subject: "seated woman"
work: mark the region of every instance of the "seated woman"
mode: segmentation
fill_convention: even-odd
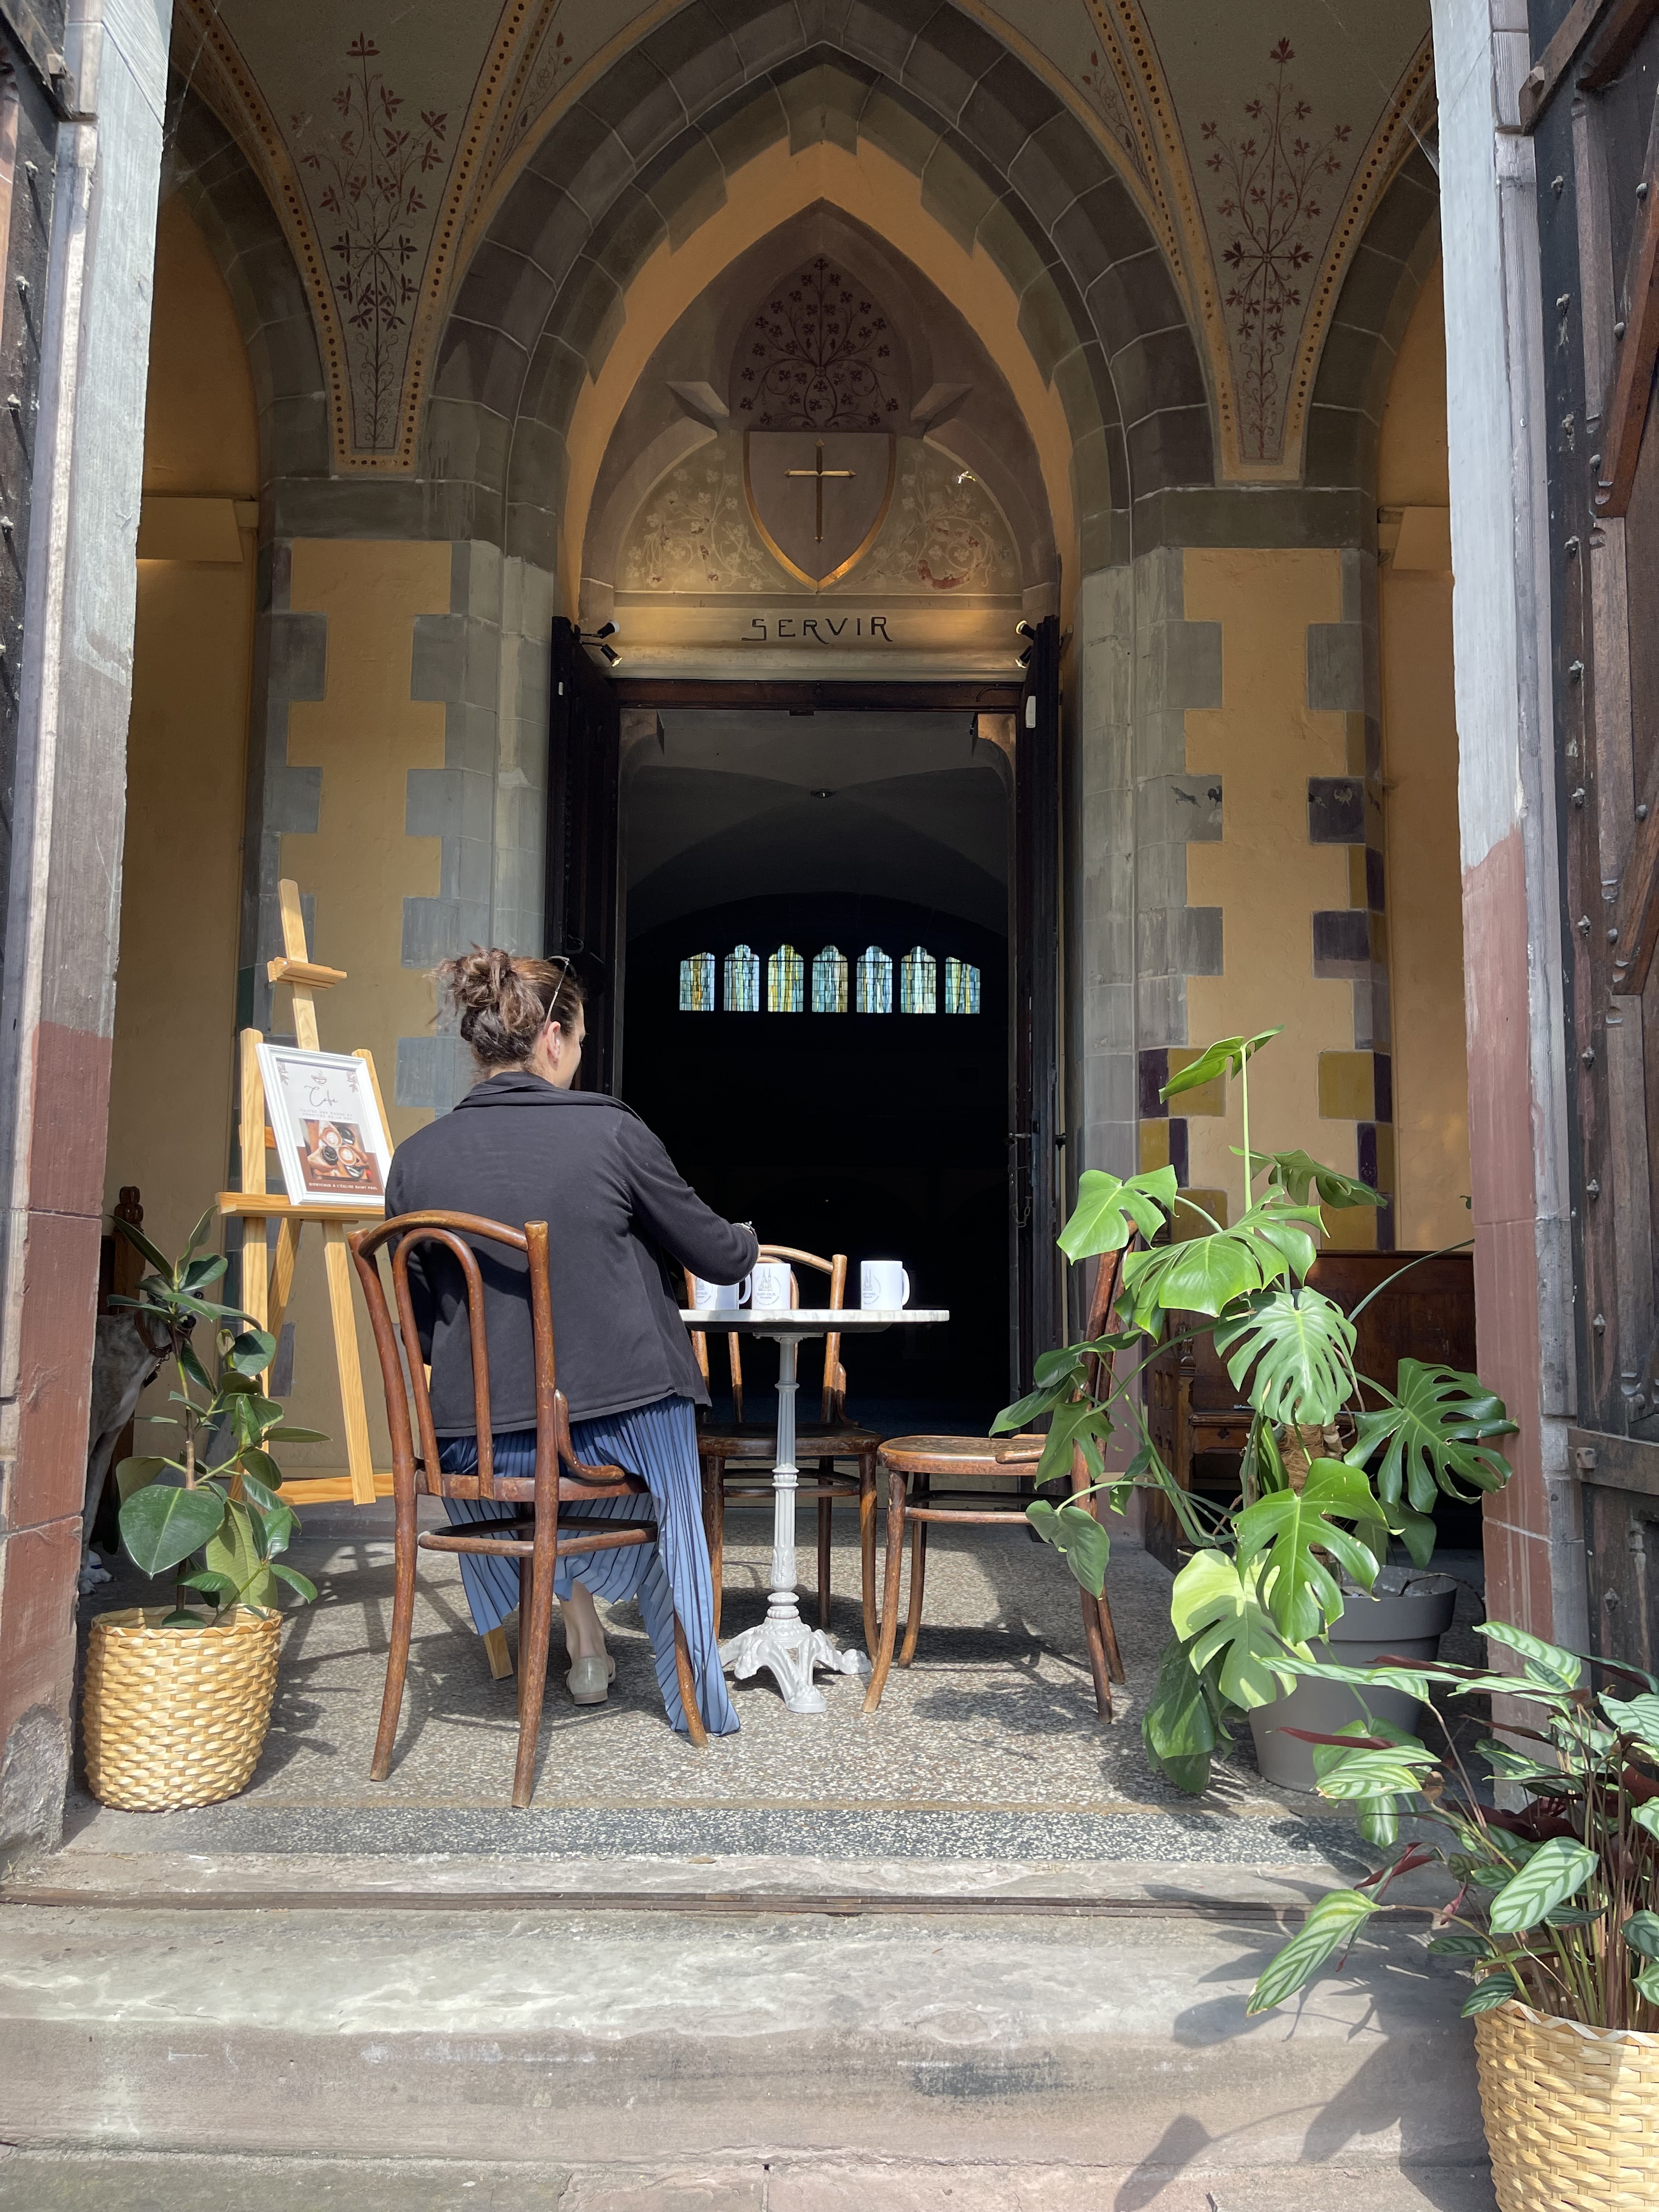
[[[714,1639],[710,1565],[703,1523],[694,1407],[708,1401],[678,1306],[678,1267],[718,1283],[741,1279],[757,1257],[755,1231],[722,1220],[681,1180],[661,1143],[629,1108],[608,1096],[573,1090],[584,1038],[583,989],[565,961],[518,957],[496,949],[446,962],[437,974],[484,1078],[449,1112],[398,1146],[386,1188],[387,1216],[434,1208],[465,1212],[515,1225],[547,1221],[557,1382],[570,1405],[572,1446],[584,1463],[617,1465],[647,1481],[659,1531],[657,1542],[562,1560],[556,1579],[571,1663],[566,1681],[578,1704],[603,1703],[613,1670],[592,1600],[637,1597],[654,1648],[658,1679],[672,1726],[685,1733],[674,1654],[673,1614],[684,1628],[703,1723],[711,1735],[738,1730]],[[496,1470],[526,1477],[534,1470],[535,1400],[526,1261],[508,1249],[480,1246]],[[459,1267],[439,1247],[412,1254],[410,1275],[444,1471],[469,1473],[477,1463],[471,1355]],[[476,1626],[486,1633],[518,1604],[516,1564],[506,1558],[461,1553],[463,1579]],[[499,1504],[447,1499],[451,1521],[499,1516]],[[638,1498],[582,1506],[582,1513],[639,1514]]]

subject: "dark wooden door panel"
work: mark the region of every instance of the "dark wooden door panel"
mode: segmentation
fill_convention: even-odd
[[[584,1090],[609,1091],[614,1079],[617,1052],[617,993],[620,711],[613,688],[591,660],[574,625],[560,617],[553,623],[546,868],[545,949],[549,953],[584,952],[602,966],[605,981],[586,1005],[587,1039],[577,1085]]]
[[[1055,1240],[1059,1233],[1060,878],[1060,637],[1057,617],[1038,623],[1016,730],[1013,861],[1011,879],[1011,945],[1013,1094],[1009,1158],[1013,1254],[1012,1332],[1016,1389],[1029,1389],[1035,1358],[1060,1340],[1063,1278]]]

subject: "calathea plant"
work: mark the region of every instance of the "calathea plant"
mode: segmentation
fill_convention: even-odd
[[[1413,1839],[1364,1886],[1325,1894],[1261,1975],[1248,2008],[1262,2012],[1295,1993],[1361,1932],[1396,1876],[1437,1861],[1449,1870],[1456,1893],[1431,1915],[1431,1950],[1462,1959],[1474,1978],[1466,2015],[1516,1998],[1546,2014],[1604,2029],[1659,2030],[1659,1680],[1638,1668],[1585,1658],[1503,1624],[1490,1623],[1480,1632],[1520,1656],[1520,1674],[1444,1665],[1352,1668],[1297,1658],[1288,1662],[1297,1674],[1347,1682],[1358,1691],[1399,1689],[1431,1705],[1437,1689],[1450,1698],[1503,1697],[1503,1736],[1479,1747],[1492,1773],[1528,1794],[1518,1813],[1485,1807],[1454,1747],[1451,1771],[1417,1738],[1382,1723],[1362,1722],[1312,1741],[1319,1793],[1354,1808],[1363,1832],[1379,1847],[1396,1846],[1401,1817],[1413,1822]],[[1615,1680],[1620,1693],[1590,1687],[1589,1668]]]
[[[1376,1192],[1300,1152],[1255,1152],[1250,1144],[1249,1066],[1278,1030],[1218,1041],[1168,1081],[1164,1099],[1231,1075],[1242,1091],[1241,1213],[1225,1227],[1178,1189],[1170,1167],[1121,1180],[1099,1170],[1081,1175],[1077,1205],[1058,1242],[1070,1261],[1122,1254],[1113,1327],[1097,1340],[1055,1349],[1038,1359],[1031,1393],[997,1417],[996,1431],[1011,1433],[1046,1415],[1051,1425],[1036,1478],[1039,1486],[1068,1476],[1075,1451],[1115,1512],[1137,1486],[1162,1491],[1192,1552],[1171,1587],[1171,1633],[1142,1735],[1155,1765],[1183,1790],[1205,1789],[1213,1752],[1230,1740],[1230,1723],[1292,1686],[1297,1664],[1343,1611],[1343,1583],[1369,1591],[1396,1536],[1420,1568],[1433,1551],[1435,1502],[1442,1493],[1463,1500],[1502,1486],[1510,1472],[1494,1442],[1514,1430],[1501,1402],[1472,1375],[1403,1358],[1391,1382],[1356,1372],[1354,1319],[1306,1279],[1317,1254],[1322,1208],[1381,1205]],[[1182,1490],[1157,1450],[1142,1403],[1141,1376],[1162,1350],[1208,1334],[1251,1414],[1238,1498],[1223,1505]],[[1079,1503],[1036,1500],[1027,1510],[1036,1532],[1062,1552],[1079,1582],[1098,1595],[1110,1549],[1107,1528]],[[1121,1474],[1106,1474],[1108,1449],[1126,1436],[1132,1453]]]
[[[266,1611],[275,1605],[283,1583],[310,1602],[318,1594],[309,1580],[280,1559],[298,1524],[293,1509],[276,1495],[283,1478],[272,1446],[322,1440],[319,1432],[287,1425],[280,1404],[263,1395],[258,1383],[275,1352],[275,1340],[236,1309],[214,1302],[207,1294],[227,1270],[227,1260],[199,1250],[214,1217],[211,1209],[199,1220],[181,1259],[172,1262],[135,1226],[117,1216],[116,1225],[149,1263],[134,1297],[115,1302],[161,1318],[167,1330],[175,1370],[172,1414],[145,1417],[179,1430],[177,1454],[131,1456],[116,1468],[122,1544],[140,1571],[153,1576],[191,1564],[179,1579],[179,1603],[161,1626],[196,1629],[203,1625],[202,1600],[216,1613],[238,1605]],[[198,1322],[212,1329],[214,1373],[191,1342]]]

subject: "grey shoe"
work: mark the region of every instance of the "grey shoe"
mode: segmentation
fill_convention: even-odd
[[[580,1705],[599,1705],[607,1701],[609,1683],[615,1676],[615,1662],[606,1655],[594,1654],[575,1659],[566,1674],[567,1684],[574,1701]]]

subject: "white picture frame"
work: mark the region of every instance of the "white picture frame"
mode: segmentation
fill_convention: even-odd
[[[383,1206],[392,1155],[368,1066],[356,1056],[261,1042],[258,1050],[268,1115],[288,1199],[297,1206],[338,1206],[342,1212],[373,1212]]]

